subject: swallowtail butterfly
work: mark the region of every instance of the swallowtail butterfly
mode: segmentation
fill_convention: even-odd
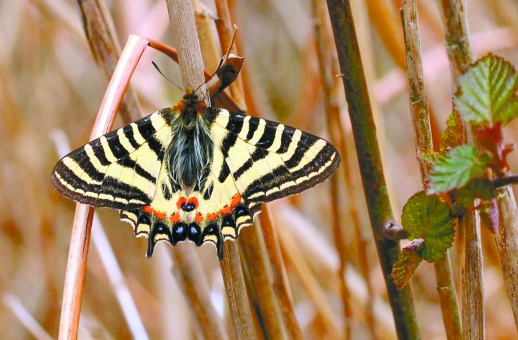
[[[52,172],[51,179],[56,188],[67,198],[96,207],[107,207],[121,210],[120,218],[132,226],[136,235],[146,235],[148,239],[147,256],[152,256],[156,243],[163,240],[173,245],[188,239],[199,246],[207,241],[216,245],[218,258],[223,258],[223,240],[236,239],[241,228],[252,225],[254,217],[261,211],[261,204],[303,191],[327,179],[340,164],[340,156],[334,147],[323,139],[286,125],[214,107],[206,107],[193,91],[188,91],[181,101],[171,108],[162,109],[144,118],[103,136],[70,153],[59,161]]]

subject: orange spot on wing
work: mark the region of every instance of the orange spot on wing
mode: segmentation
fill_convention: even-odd
[[[153,210],[154,209],[150,206],[144,206],[142,209],[142,211],[148,214],[152,214]]]
[[[177,203],[176,206],[177,204],[177,208],[179,211],[182,207],[187,201],[188,200],[184,197],[180,197],[182,198],[178,199]]]
[[[195,205],[194,206],[194,208],[197,209],[198,207],[198,202],[197,198],[193,197],[192,197],[188,199],[186,203],[189,204]]]
[[[217,213],[211,213],[207,214],[207,218],[211,221],[213,221],[218,217],[219,213],[215,212]]]
[[[241,201],[242,198],[240,194],[236,194],[232,199],[231,204],[231,208],[235,208]]]
[[[231,213],[232,211],[232,207],[230,206],[226,206],[226,207],[220,210],[222,215],[227,215]]]
[[[202,217],[201,213],[198,213],[195,218],[195,219],[197,223],[201,223],[203,220],[203,215]]]
[[[180,218],[180,214],[173,213],[169,218],[169,219],[172,223],[176,223],[178,222]]]
[[[158,219],[163,220],[166,216],[167,215],[163,212],[160,212],[155,210],[154,213],[154,214]]]

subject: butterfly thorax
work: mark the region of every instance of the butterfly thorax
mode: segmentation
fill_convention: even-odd
[[[199,100],[196,94],[192,93],[187,93],[182,100],[172,108],[171,120],[170,124],[174,137],[166,152],[167,165],[172,186],[177,188],[181,188],[187,192],[194,190],[201,191],[210,172],[210,166],[213,156],[213,141],[210,134],[210,127],[215,118],[215,115],[212,110],[206,108],[205,104]]]

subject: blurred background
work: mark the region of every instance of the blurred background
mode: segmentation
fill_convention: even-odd
[[[57,336],[65,271],[75,203],[65,199],[52,187],[49,177],[53,167],[69,144],[74,149],[86,143],[107,84],[92,56],[74,2],[62,0],[0,1],[0,259],[0,338],[10,339]],[[134,334],[123,315],[129,310],[119,303],[108,273],[122,273],[114,287],[127,287],[138,312],[130,317],[133,327],[141,322],[151,339],[173,334],[179,339],[196,338],[200,336],[174,275],[168,246],[159,243],[152,259],[145,258],[147,242],[135,238],[130,227],[120,222],[116,211],[99,209],[97,213],[102,227],[96,224],[89,257],[80,328],[80,338],[126,338]],[[276,1],[234,0],[231,6],[234,19],[239,28],[239,55],[246,57],[243,74],[253,92],[249,94],[261,115],[327,138],[312,13],[310,0]],[[406,200],[421,188],[421,180],[415,154],[404,70],[404,49],[399,16],[399,1],[352,1],[363,60],[376,119],[386,178],[397,220]],[[330,218],[330,187],[328,182],[298,196],[272,203],[270,211],[280,236],[283,255],[300,261],[286,266],[299,324],[306,338],[318,338],[320,333],[314,292],[318,291],[338,328],[344,324],[337,272],[339,264]],[[367,318],[373,316],[380,338],[395,338],[394,326],[367,214],[343,95],[338,95],[342,121],[347,131],[348,153],[342,162],[352,179],[351,192],[341,192],[341,215],[347,259],[346,279],[354,305],[352,319],[353,338],[369,337]],[[451,109],[450,73],[444,47],[442,23],[435,2],[419,1],[424,70],[434,132],[438,136]],[[469,22],[476,58],[492,52],[518,64],[518,3],[513,0],[468,1]],[[107,1],[122,46],[130,33],[141,35],[172,45],[165,2],[161,0]],[[515,338],[516,331],[502,279],[498,254],[491,234],[485,228],[482,232],[483,246],[487,333],[493,339]],[[171,80],[181,85],[178,65],[151,49],[141,60],[131,83],[146,114],[175,104],[183,93],[157,73],[151,63],[152,59]],[[423,262],[412,283],[421,334],[427,339],[445,338],[432,265]],[[210,287],[212,304],[231,328],[221,273],[214,248],[206,246],[197,249]],[[362,275],[358,251],[360,246],[366,249],[368,276]],[[515,122],[505,129],[507,143],[516,142],[517,126]],[[458,284],[460,272],[455,244],[451,253],[455,279]],[[215,15],[214,3],[207,1],[202,4],[203,15]],[[352,227],[351,201],[359,218],[358,229]],[[331,59],[328,71],[331,76],[339,73]],[[324,37],[331,42],[328,23],[324,23]],[[516,154],[510,154],[511,167],[517,169]],[[110,258],[111,250],[119,264],[102,262]],[[387,15],[391,26],[381,26]],[[195,247],[188,242],[179,246]]]

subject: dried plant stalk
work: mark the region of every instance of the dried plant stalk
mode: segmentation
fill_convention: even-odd
[[[239,336],[255,338],[255,333],[249,305],[248,302],[239,260],[239,254],[236,245],[227,242],[224,246],[225,252],[222,268],[229,304],[232,309],[231,313],[234,317],[233,319],[236,332]],[[171,17],[176,26],[182,27],[176,29],[176,34],[187,34],[192,36],[190,38],[182,38],[185,42],[180,41],[177,37],[180,64],[182,61],[182,49],[187,48],[191,45],[195,45],[192,50],[185,54],[185,58],[198,58],[197,63],[191,60],[189,64],[182,66],[187,69],[181,72],[183,76],[185,72],[199,72],[199,65],[201,62],[201,52],[196,38],[196,32],[194,28],[194,19],[187,28],[180,21],[180,16],[190,16],[192,20],[193,9],[178,11],[179,2],[172,3],[168,0],[168,6]],[[185,82],[184,77],[184,84],[189,87],[194,88],[194,83]],[[186,8],[191,7],[186,5]]]
[[[121,48],[117,36],[113,21],[105,2],[101,0],[75,0],[81,16],[84,30],[92,53],[95,59],[97,64],[103,72],[108,81],[111,77],[120,55]],[[141,117],[140,110],[140,106],[135,93],[130,87],[126,92],[119,111],[122,120],[127,124]]]
[[[65,280],[59,335],[60,339],[77,338],[78,326],[86,266],[91,230],[91,225],[94,208],[78,203],[75,214]],[[128,86],[132,74],[147,44],[147,40],[134,36],[130,36],[115,69],[100,107],[90,138],[92,140],[110,131],[117,112],[120,107],[122,98]]]
[[[267,257],[274,273],[272,288],[280,308],[280,313],[283,319],[288,335],[290,339],[302,339],[302,334],[296,319],[291,293],[289,285],[284,261],[281,252],[276,229],[270,216],[270,212],[266,205],[263,205],[263,211],[260,217],[260,224],[265,242]]]
[[[407,64],[407,74],[409,85],[410,108],[414,130],[416,152],[417,156],[421,152],[433,150],[432,135],[430,124],[430,118],[424,83],[418,21],[416,4],[415,0],[405,0],[401,10],[401,15],[405,39]],[[434,264],[437,287],[446,334],[449,339],[457,339],[461,337],[462,332],[456,294],[450,262],[449,253],[447,252],[445,258]],[[417,157],[420,167],[421,177],[423,182],[423,186],[430,170],[431,166],[419,157]]]
[[[468,209],[459,219],[459,228],[463,234],[462,251],[461,256],[463,263],[463,267],[461,271],[462,303],[462,319],[463,337],[467,339],[477,339],[485,337],[485,320],[482,272],[483,274],[482,251],[480,236],[480,220],[477,212],[473,209]],[[445,38],[450,68],[452,88],[454,94],[458,85],[459,77],[466,69],[473,59],[471,40],[467,23],[467,15],[465,9],[465,0],[437,0],[445,30]],[[466,126],[467,140],[472,142],[473,138],[469,126]]]
[[[202,270],[202,264],[195,250],[189,245],[174,248],[171,253],[174,260],[175,265],[173,269],[175,276],[181,287],[186,299],[189,303],[193,316],[196,321],[197,328],[205,338],[224,339],[228,339],[229,337],[220,317],[218,315],[211,302],[209,285],[205,276]]]
[[[507,292],[517,329],[518,329],[518,238],[518,212],[513,192],[511,186],[507,186],[497,190],[497,201],[499,212],[499,223],[500,227],[497,235],[495,235],[495,239],[500,256],[502,270]]]
[[[336,103],[332,96],[333,82],[328,71],[327,62],[330,58],[324,45],[321,20],[324,5],[317,1],[312,1],[313,12],[313,16],[316,23],[314,27],[317,54],[318,58],[321,82],[324,90],[324,102],[327,126],[330,133],[330,140],[335,145],[342,145],[343,129],[339,115],[339,109]],[[345,321],[345,337],[350,339],[351,333],[350,319],[352,315],[351,310],[349,292],[348,288],[345,282],[345,274],[348,255],[346,254],[345,239],[340,216],[338,182],[338,175],[336,174],[330,178],[331,190],[331,200],[332,222],[335,245],[339,255],[340,263],[339,268],[337,273],[342,301],[343,316]],[[373,327],[369,327],[372,336],[374,337]]]

